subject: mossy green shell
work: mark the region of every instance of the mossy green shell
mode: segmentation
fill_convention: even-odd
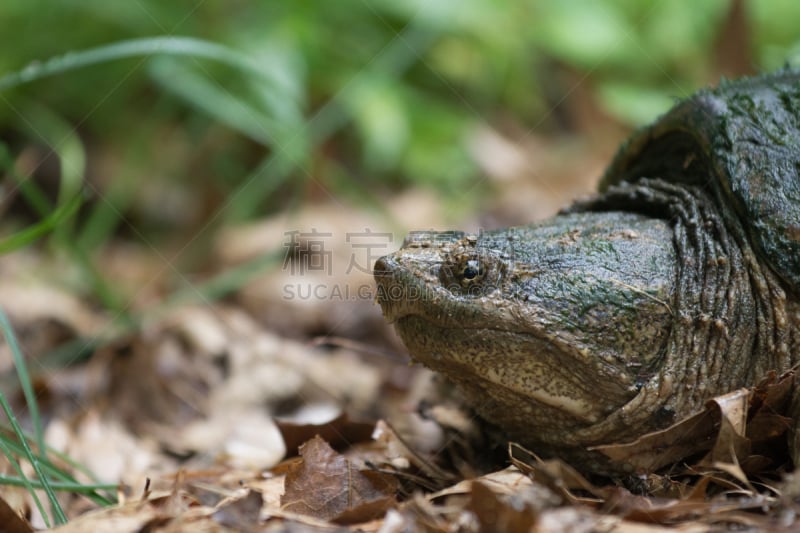
[[[707,186],[719,200],[722,210],[733,210],[749,233],[753,247],[762,259],[795,291],[800,290],[800,70],[784,69],[776,73],[722,83],[717,89],[701,91],[680,103],[653,124],[639,131],[620,149],[601,183],[601,191],[622,181],[632,182],[644,177],[657,177]]]

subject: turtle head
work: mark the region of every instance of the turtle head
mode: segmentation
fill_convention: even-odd
[[[670,301],[677,268],[671,228],[663,221],[627,212],[565,214],[540,224],[469,235],[459,232],[419,232],[410,234],[400,251],[377,260],[374,273],[378,288],[378,300],[387,319],[392,322],[414,359],[444,374],[462,388],[479,413],[524,441],[559,440],[572,431],[598,422],[633,399],[641,385],[658,371],[672,323]]]

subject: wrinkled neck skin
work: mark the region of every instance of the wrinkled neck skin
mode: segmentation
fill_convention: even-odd
[[[375,268],[379,302],[415,359],[451,378],[464,392],[481,416],[504,429],[513,438],[541,453],[569,458],[590,471],[620,470],[586,447],[629,441],[700,409],[708,398],[752,383],[771,369],[787,369],[798,349],[798,305],[768,268],[760,266],[738,221],[717,212],[712,192],[693,187],[679,187],[660,180],[644,179],[609,189],[604,195],[540,224],[472,235],[456,232],[411,234],[400,251],[380,259]]]
[[[752,385],[771,370],[784,371],[798,359],[797,300],[769,268],[761,264],[750,246],[741,222],[731,212],[722,213],[714,206],[721,205],[721,192],[693,186],[678,186],[658,180],[641,179],[635,186],[624,184],[612,188],[600,198],[579,208],[612,209],[617,205],[642,206],[641,210],[670,219],[679,268],[672,299],[674,312],[673,324],[662,366],[657,375],[641,389],[638,395],[601,423],[581,430],[578,440],[598,442],[608,435],[636,438],[643,429],[656,429],[700,409],[708,398],[745,386]]]
[[[800,294],[794,293],[793,296],[787,299],[786,313],[788,318],[786,327],[788,339],[790,357],[792,365],[796,365],[800,364]]]

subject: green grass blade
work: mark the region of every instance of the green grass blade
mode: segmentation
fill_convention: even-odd
[[[245,99],[235,96],[228,90],[215,83],[206,76],[168,57],[162,57],[153,60],[150,65],[150,73],[158,84],[179,96],[208,115],[243,134],[254,141],[266,146],[275,144],[276,132],[284,127],[248,103]]]
[[[50,502],[56,524],[65,524],[67,520],[66,516],[49,482],[48,478],[44,476],[39,458],[30,448],[21,428],[18,423],[4,394],[0,394],[0,405],[5,413],[11,424],[15,434],[19,437],[19,441],[23,448],[25,456],[31,464],[36,475],[44,491],[47,495]],[[19,474],[28,481],[28,487],[34,497],[33,486],[31,482],[22,474],[20,468]]]
[[[312,118],[295,131],[295,136],[284,141],[284,150],[276,150],[263,160],[255,171],[242,181],[243,185],[237,192],[229,197],[224,216],[227,222],[243,220],[254,214],[265,197],[276,189],[291,176],[291,171],[299,167],[303,168],[308,160],[302,158],[303,147],[320,145],[348,124],[352,118],[344,103],[352,91],[357,91],[358,85],[375,72],[379,72],[388,79],[400,78],[433,43],[438,34],[426,28],[409,27],[401,38],[393,41],[375,60],[368,69],[354,77],[343,90],[316,112]]]
[[[19,175],[16,170],[14,160],[6,144],[0,143],[0,168],[7,176],[11,178],[27,203],[36,213],[45,218],[52,211],[52,205],[50,201],[39,187],[31,180]]]
[[[24,247],[32,243],[51,232],[66,220],[71,218],[78,210],[82,202],[82,196],[76,196],[69,203],[54,211],[49,216],[37,223],[4,238],[0,240],[0,254],[8,253]]]
[[[0,448],[7,459],[16,471],[19,477],[21,483],[31,495],[47,527],[51,527],[50,521],[48,515],[36,493],[36,488],[31,480],[25,476],[19,463],[16,459],[7,445],[5,438],[0,438]],[[4,408],[8,405],[4,396],[0,391],[0,402]],[[10,408],[7,412],[10,413]]]
[[[27,365],[13,330],[6,314],[0,308],[0,327],[12,353],[18,377],[31,417],[38,449],[38,455],[34,454],[4,395],[0,393],[0,403],[24,451],[24,454],[30,462],[51,504],[55,518],[57,524],[66,523],[66,517],[52,489],[49,485],[48,480],[43,474],[40,464],[40,457],[46,461],[46,449],[41,421],[38,408],[38,402],[27,369]]]
[[[4,169],[16,183],[26,201],[42,218],[39,222],[18,231],[0,240],[0,253],[7,253],[26,246],[46,235],[55,231],[64,235],[68,232],[69,222],[80,206],[82,199],[81,189],[85,167],[85,156],[82,144],[69,125],[59,117],[41,106],[30,104],[19,104],[20,114],[26,118],[21,121],[21,127],[40,141],[50,146],[59,158],[62,171],[56,209],[52,206],[44,193],[30,178],[16,174],[11,156],[5,147],[0,152],[0,168]]]
[[[60,177],[58,195],[56,205],[59,210],[80,195],[85,174],[86,162],[86,156],[83,144],[72,125],[55,113],[43,106],[29,103],[23,106],[21,112],[25,118],[24,124],[31,135],[38,138],[49,146],[58,157],[60,165]],[[61,220],[55,231],[64,236],[69,236],[71,227],[71,218],[66,218]]]
[[[71,52],[40,62],[34,62],[23,68],[0,78],[0,91],[59,74],[89,66],[122,59],[160,55],[171,55],[213,60],[236,68],[273,86],[281,87],[281,80],[248,56],[235,50],[219,44],[199,39],[187,37],[149,37],[122,41],[76,52]]]
[[[48,145],[59,158],[61,174],[56,210],[52,209],[44,193],[33,181],[22,176],[14,176],[29,204],[38,214],[44,217],[40,222],[22,230],[0,241],[0,254],[24,247],[52,231],[59,246],[71,252],[76,264],[81,267],[95,294],[107,309],[122,312],[121,298],[94,266],[73,236],[71,221],[83,202],[82,190],[85,171],[85,151],[82,143],[69,123],[43,106],[32,104],[24,104],[21,113],[25,118],[22,125],[28,133]]]
[[[18,379],[29,410],[34,431],[35,439],[40,453],[44,457],[46,452],[43,428],[38,407],[38,403],[28,371],[26,361],[18,342],[12,327],[4,311],[0,308],[0,328],[9,346],[17,373]],[[24,434],[19,436],[24,439]]]
[[[118,485],[112,484],[85,484],[66,482],[52,482],[51,480],[50,485],[54,490],[83,494],[88,496],[92,493],[98,491],[112,491],[118,489]],[[6,485],[30,487],[37,489],[42,489],[43,485],[38,481],[25,478],[21,478],[13,476],[0,475],[0,485]]]
[[[94,474],[84,466],[78,463],[63,453],[48,447],[49,456],[54,457],[76,470],[85,474],[93,483],[86,485],[81,485],[76,478],[48,459],[41,462],[42,471],[49,477],[51,484],[55,490],[61,490],[58,485],[75,485],[96,487],[103,486],[99,490],[116,490],[119,486],[100,483]],[[24,455],[24,448],[19,444],[20,440],[10,425],[2,424],[1,428],[0,437],[13,455],[18,456]],[[95,492],[81,490],[77,492],[84,493],[90,499],[99,505],[104,506],[116,504],[116,497],[112,494],[103,495]],[[28,434],[23,432],[23,438],[28,441],[34,438]],[[36,484],[35,479],[30,482]]]

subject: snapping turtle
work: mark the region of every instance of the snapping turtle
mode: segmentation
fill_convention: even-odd
[[[378,259],[374,273],[378,288],[378,302],[408,348],[412,358],[445,375],[458,386],[480,416],[500,427],[509,437],[545,455],[559,456],[588,471],[605,472],[618,469],[590,447],[630,441],[702,409],[706,399],[753,383],[771,370],[785,370],[800,360],[800,71],[785,69],[773,74],[720,84],[718,88],[697,93],[636,134],[619,151],[602,179],[597,196],[575,204],[545,222],[473,234],[427,231],[410,233],[399,252]]]

